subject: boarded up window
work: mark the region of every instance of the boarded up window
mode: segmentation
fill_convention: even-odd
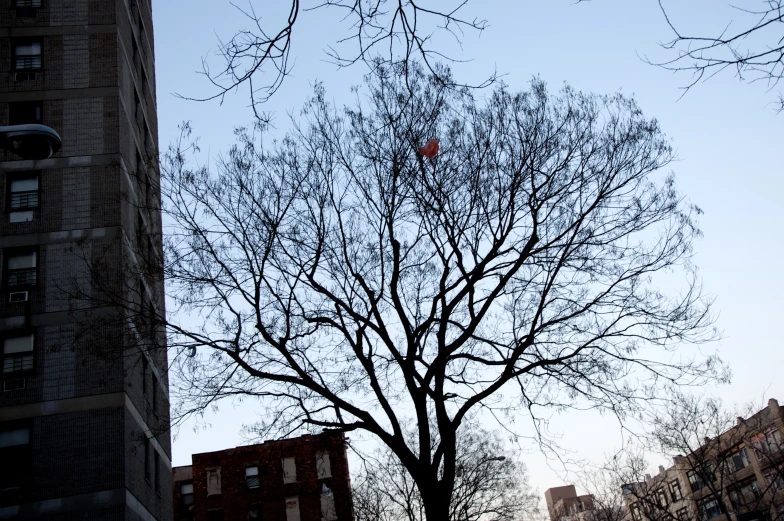
[[[283,483],[293,483],[297,481],[295,458],[285,458],[282,460],[283,470]]]
[[[322,479],[331,477],[330,457],[328,452],[316,452],[316,459],[317,475],[318,479]]]
[[[321,503],[321,517],[322,521],[337,521],[337,516],[335,507],[334,496],[329,488],[327,488],[325,484],[322,484]]]
[[[298,497],[289,497],[285,499],[286,509],[286,517],[287,521],[300,521],[300,517],[299,504]]]
[[[212,469],[207,469],[207,494],[210,495],[221,494],[221,472],[220,468],[214,468]]]

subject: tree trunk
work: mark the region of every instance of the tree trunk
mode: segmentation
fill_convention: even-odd
[[[441,480],[429,485],[424,485],[420,490],[425,509],[425,513],[427,521],[463,521],[461,520],[449,520],[450,495],[445,493]]]

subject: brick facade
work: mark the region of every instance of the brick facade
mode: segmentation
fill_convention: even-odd
[[[151,0],[46,0],[23,2],[0,0],[0,127],[23,114],[57,130],[64,144],[52,158],[38,161],[25,160],[0,150],[0,270],[0,363],[0,467],[13,466],[14,475],[0,483],[0,519],[55,519],[168,520],[172,515],[171,450],[165,344],[160,335],[116,304],[118,295],[134,302],[143,294],[156,313],[164,313],[163,285],[140,268],[161,254],[161,224],[157,154],[157,126]],[[21,252],[35,252],[35,281],[23,287],[8,287],[8,262]],[[37,203],[20,212],[12,205],[11,182],[37,176]],[[21,73],[16,63],[17,44],[40,43],[40,67]],[[33,338],[29,355],[10,355],[9,341],[21,336]],[[23,301],[10,302],[11,293],[27,292]]]
[[[174,468],[174,520],[179,521],[243,521],[256,518],[268,521],[349,521],[353,519],[350,479],[344,438],[342,434],[325,433],[238,447],[211,453],[193,454],[191,466]],[[284,460],[292,458],[296,476],[284,480]],[[210,476],[219,473],[219,492],[216,494],[214,478],[212,491],[209,487]],[[258,470],[258,482],[251,477],[249,482],[245,471],[249,468]],[[182,495],[192,485],[192,501]],[[295,516],[293,497],[298,505],[298,517]],[[328,455],[328,469],[325,461],[324,454]]]

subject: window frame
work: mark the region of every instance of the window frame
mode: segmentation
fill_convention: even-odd
[[[260,488],[260,484],[259,465],[255,463],[245,465],[245,484],[247,489],[256,489]],[[255,469],[255,474],[248,474],[249,469]]]
[[[2,365],[0,365],[0,374],[3,380],[7,380],[7,375],[14,375],[9,379],[15,379],[22,375],[27,375],[35,372],[36,360],[36,331],[32,328],[10,330],[5,332],[0,337],[0,360],[2,360]],[[9,339],[26,337],[27,336],[32,336],[32,350],[24,352],[5,354],[5,341]],[[5,371],[6,358],[20,358],[29,356],[31,360],[29,367],[16,370]]]
[[[44,119],[44,104],[42,100],[35,100],[33,101],[28,101],[12,102],[8,103],[9,113],[8,125],[35,124],[42,124]],[[27,111],[33,114],[33,118],[28,117]]]
[[[6,203],[5,207],[7,213],[35,210],[39,210],[41,202],[41,170],[31,170],[22,172],[6,174]],[[21,206],[16,208],[12,206],[13,194],[29,194],[35,192],[35,205],[29,204],[26,206]],[[37,190],[32,190],[13,192],[11,188],[14,182],[36,179]]]
[[[179,481],[180,505],[185,506],[192,506],[194,503],[194,485],[193,480]],[[188,485],[190,488],[190,492],[187,493],[183,491],[183,487],[187,487]],[[189,502],[187,501],[189,497]]]
[[[44,66],[43,60],[44,42],[43,38],[28,37],[14,38],[11,42],[11,72],[38,72],[43,70]],[[19,68],[17,59],[21,56],[29,56],[38,58],[37,67],[27,67]],[[37,43],[39,46],[39,54],[17,55],[17,48],[26,45],[32,45]],[[36,65],[35,61],[32,65]]]
[[[221,471],[221,467],[213,467],[205,469],[207,486],[207,496],[216,495],[222,495]],[[212,476],[216,476],[216,489],[211,492],[210,481]]]
[[[34,435],[33,426],[29,423],[15,423],[5,424],[0,430],[0,434],[10,432],[23,430],[27,431],[27,440],[25,443],[0,446],[0,460],[9,465],[8,469],[13,469],[13,471],[3,472],[0,478],[0,494],[8,493],[10,491],[17,490],[27,485],[31,475],[32,453],[32,442]]]
[[[680,501],[683,497],[683,494],[680,482],[678,478],[674,478],[676,479],[669,481],[669,489],[672,500],[674,502]],[[676,495],[675,490],[677,490],[677,498]]]
[[[23,248],[9,248],[3,250],[3,271],[2,286],[5,291],[16,291],[17,288],[21,289],[37,287],[39,278],[40,257],[38,247],[27,247]],[[27,283],[12,285],[9,284],[9,279],[10,271],[8,267],[10,258],[19,257],[31,253],[35,255],[34,259],[35,265],[33,268],[19,268],[12,271],[19,272],[27,270],[32,270],[34,274],[32,283]]]
[[[722,514],[721,507],[718,499],[712,496],[710,496],[701,500],[697,503],[701,521],[707,521],[715,518]],[[716,514],[710,517],[707,517],[708,510],[706,506],[711,503],[715,503],[716,504],[715,508],[717,512]]]

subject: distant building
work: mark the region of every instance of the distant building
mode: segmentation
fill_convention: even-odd
[[[784,412],[775,399],[770,399],[768,406],[748,419],[738,418],[735,426],[713,439],[706,439],[705,444],[690,454],[675,457],[673,466],[667,469],[660,465],[657,476],[646,476],[645,481],[623,485],[622,490],[625,501],[631,512],[633,521],[705,521],[716,519],[735,521],[763,521],[784,519]]]
[[[349,471],[343,434],[324,433],[319,435],[307,435],[291,439],[273,441],[208,453],[193,454],[191,466],[173,468],[174,494],[174,521],[221,521],[262,519],[266,521],[353,521],[353,512]]]
[[[565,485],[567,486],[555,487],[546,490],[545,495],[549,516],[551,521],[556,521],[575,516],[578,518],[582,517],[582,513],[593,510],[594,506],[593,497],[588,494],[578,496],[574,485]]]

